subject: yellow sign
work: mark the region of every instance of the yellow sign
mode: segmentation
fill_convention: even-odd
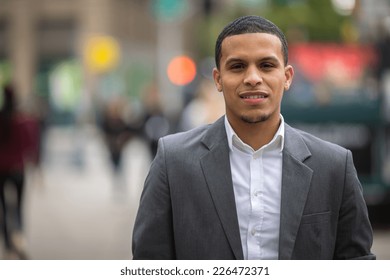
[[[88,67],[92,72],[99,73],[105,72],[111,70],[117,66],[119,60],[120,54],[120,48],[118,42],[114,38],[107,36],[93,36],[88,39],[85,46],[85,55],[86,62]]]

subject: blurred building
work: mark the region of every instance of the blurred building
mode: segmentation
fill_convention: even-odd
[[[12,66],[13,79],[23,97],[31,93],[34,87],[34,79],[42,64],[71,57],[75,57],[84,62],[84,48],[89,37],[98,34],[116,37],[129,53],[142,51],[148,55],[154,53],[153,47],[155,43],[155,30],[153,18],[148,12],[146,1],[106,0],[21,0],[0,0],[0,60],[8,60]]]
[[[291,0],[287,1],[247,0],[243,1],[231,0],[204,0],[200,1],[190,0],[69,0],[0,0],[0,65],[7,63],[11,66],[11,74],[22,99],[28,97],[32,92],[46,90],[36,86],[45,71],[57,62],[72,58],[76,59],[82,64],[81,69],[83,77],[82,92],[87,93],[96,91],[96,87],[101,88],[105,85],[97,84],[96,77],[102,73],[88,64],[88,43],[93,36],[108,36],[114,39],[120,48],[116,58],[119,62],[125,62],[129,65],[126,74],[134,91],[140,91],[144,85],[154,79],[159,84],[159,88],[165,92],[174,92],[178,89],[172,86],[164,79],[166,62],[173,56],[182,53],[190,54],[194,56],[203,55],[202,48],[211,49],[216,32],[230,18],[245,13],[257,13],[264,10],[272,3],[284,3],[284,5],[294,5],[305,1]],[[375,5],[369,0],[355,1],[359,11],[358,19],[363,36],[368,37],[375,24],[375,19],[389,12],[389,2],[385,0],[375,0]],[[221,23],[215,24],[217,18],[225,18]],[[108,77],[104,84],[110,84]],[[352,1],[333,1],[339,3]],[[202,31],[196,30],[201,25]],[[166,106],[173,106],[168,101]],[[124,90],[119,88],[110,91]],[[138,93],[127,93],[131,96]],[[211,15],[213,20],[206,18]]]
[[[163,80],[159,64],[165,63],[169,55],[176,55],[186,49],[191,49],[191,32],[186,32],[201,5],[193,5],[191,1],[94,0],[0,0],[0,64],[10,65],[10,75],[16,86],[22,100],[28,100],[29,95],[34,91],[40,94],[47,94],[38,91],[46,91],[45,86],[39,85],[43,78],[47,80],[42,84],[49,84],[49,78],[45,77],[49,68],[62,61],[76,59],[81,65],[81,73],[83,81],[80,91],[84,94],[93,93],[108,85],[108,91],[124,91],[123,87],[112,88],[112,83],[106,72],[102,71],[102,61],[111,59],[116,61],[107,62],[105,67],[128,67],[124,70],[134,91],[140,91],[144,84],[149,83],[156,76],[160,84]],[[91,51],[87,48],[94,37],[102,39],[107,38],[113,41],[93,41],[96,47],[100,42],[101,53],[90,59]],[[166,83],[166,91],[172,91]],[[113,50],[112,43],[119,47]],[[105,75],[102,83],[101,74]]]

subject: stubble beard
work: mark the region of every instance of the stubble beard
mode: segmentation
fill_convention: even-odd
[[[251,124],[255,124],[267,121],[270,117],[269,115],[265,114],[263,115],[257,116],[253,116],[243,115],[241,116],[241,120],[246,123]]]

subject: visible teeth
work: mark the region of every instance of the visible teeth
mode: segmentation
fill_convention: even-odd
[[[255,95],[251,96],[245,96],[242,98],[247,99],[257,99],[264,98],[264,96],[262,95]]]

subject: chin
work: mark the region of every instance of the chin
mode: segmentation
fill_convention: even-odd
[[[241,115],[241,120],[247,123],[254,124],[263,122],[267,121],[270,117],[269,115],[261,115],[251,116],[243,115],[242,117]]]

